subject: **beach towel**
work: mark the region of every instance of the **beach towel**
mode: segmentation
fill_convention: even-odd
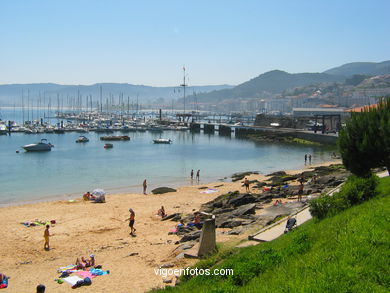
[[[84,279],[87,277],[92,278],[97,276],[95,275],[94,275],[89,271],[80,271],[82,270],[78,271],[77,270],[76,274]]]
[[[9,287],[8,286],[8,277],[5,277],[0,285],[0,289],[5,288]]]
[[[109,270],[105,271],[104,271],[100,269],[92,269],[89,271],[93,274],[91,275],[105,275],[109,274]]]
[[[70,276],[62,279],[64,280],[64,281],[68,283],[72,286],[74,286],[78,281],[83,280],[83,279],[78,276]]]
[[[76,266],[77,265],[73,265],[73,264],[71,265],[67,265],[69,266],[59,267],[61,268],[57,269],[57,272],[64,272],[68,271],[69,272],[73,272],[77,271]]]
[[[205,194],[209,194],[213,193],[218,192],[218,189],[213,189],[209,188],[209,189],[199,192]]]

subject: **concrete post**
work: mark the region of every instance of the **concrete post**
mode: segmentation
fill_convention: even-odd
[[[203,226],[199,244],[198,257],[202,257],[210,254],[214,252],[216,248],[216,239],[215,222],[215,218],[213,217],[214,218],[205,220]]]

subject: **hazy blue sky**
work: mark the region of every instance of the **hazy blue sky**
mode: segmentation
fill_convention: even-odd
[[[98,82],[123,82],[150,85],[178,85],[182,76],[182,65],[186,66],[190,83],[194,85],[217,84],[238,84],[273,69],[279,69],[291,72],[320,72],[335,66],[354,61],[382,61],[390,59],[390,0],[359,1],[355,0],[293,0],[277,1],[184,0],[178,1],[163,0],[147,1],[51,0],[28,1],[0,0],[0,84],[19,83],[53,82],[67,84],[90,84]]]

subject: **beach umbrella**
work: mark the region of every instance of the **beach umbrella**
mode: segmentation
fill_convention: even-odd
[[[104,196],[106,194],[104,190],[102,189],[96,189],[92,191],[92,195],[97,196]]]

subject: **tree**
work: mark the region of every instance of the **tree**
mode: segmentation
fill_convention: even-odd
[[[343,162],[347,169],[356,175],[361,177],[365,177],[369,176],[371,172],[371,168],[386,166],[390,176],[390,96],[381,100],[376,107],[367,107],[361,112],[352,113],[351,119],[347,123],[346,127],[340,132],[338,143]]]

